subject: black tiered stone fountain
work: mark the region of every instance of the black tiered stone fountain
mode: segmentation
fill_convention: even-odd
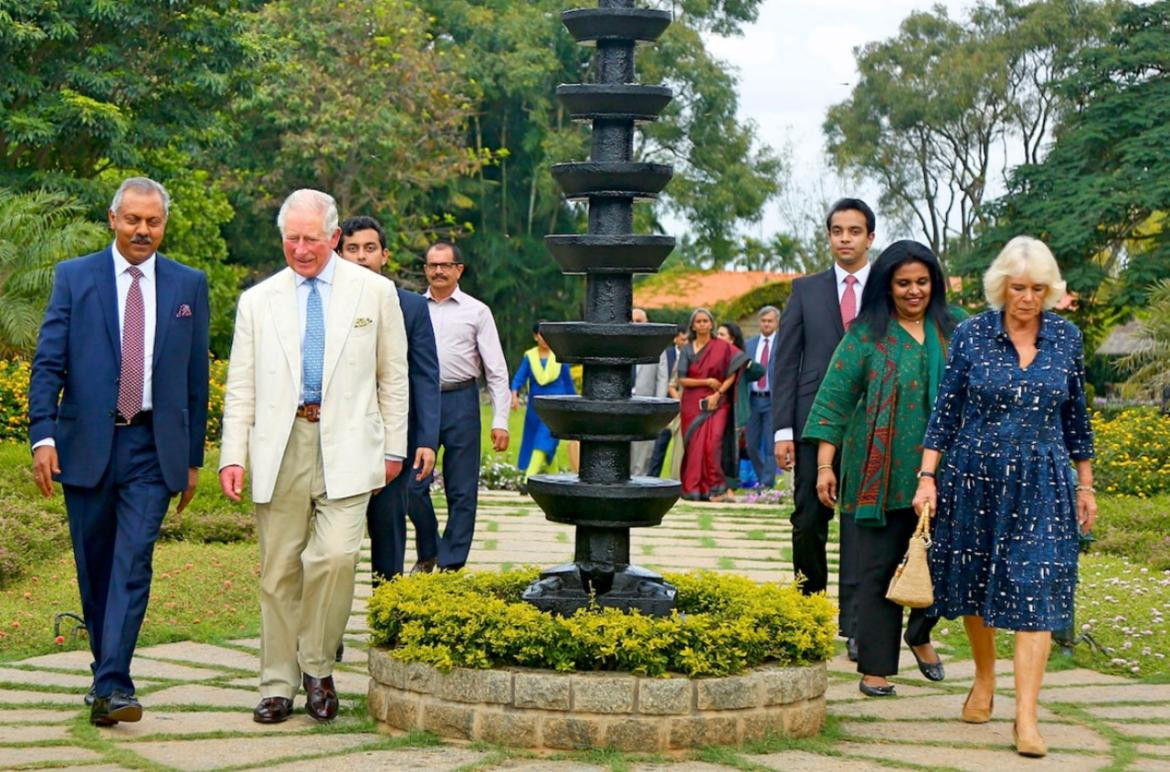
[[[595,46],[596,84],[559,86],[557,96],[575,120],[592,120],[592,148],[590,162],[555,164],[551,173],[567,197],[589,202],[588,232],[584,235],[548,235],[546,245],[565,273],[586,275],[585,321],[541,324],[541,332],[562,363],[584,363],[583,393],[579,396],[543,396],[535,398],[535,409],[557,438],[581,440],[580,475],[533,475],[527,489],[550,521],[576,525],[575,562],[549,569],[524,592],[525,599],[543,610],[566,614],[591,603],[665,616],[673,608],[676,590],[652,571],[630,564],[629,528],[658,525],[681,493],[678,481],[630,476],[630,441],[653,439],[678,411],[676,400],[631,396],[634,364],[655,362],[674,336],[674,324],[631,324],[632,274],[656,272],[675,244],[671,236],[633,235],[632,203],[654,198],[673,176],[670,165],[632,161],[634,122],[654,120],[672,98],[669,88],[634,84],[634,45],[656,41],[671,22],[670,12],[635,8],[633,0],[599,0],[599,8],[565,11],[563,21],[577,42]]]

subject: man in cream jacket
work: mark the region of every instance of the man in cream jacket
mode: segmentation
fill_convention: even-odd
[[[288,268],[244,292],[239,301],[225,396],[219,479],[225,495],[238,501],[242,493],[246,468],[250,470],[261,557],[261,699],[253,718],[262,724],[283,722],[292,712],[292,699],[301,685],[306,691],[306,713],[318,721],[332,720],[339,708],[332,676],[334,656],[349,616],[353,598],[355,561],[364,533],[368,497],[399,474],[406,454],[408,390],[405,331],[394,283],[334,254],[340,234],[336,204],[326,193],[302,188],[286,198],[277,218]]]

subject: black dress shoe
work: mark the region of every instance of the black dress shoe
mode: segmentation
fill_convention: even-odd
[[[86,694],[84,698],[84,702],[86,706],[92,706],[96,698],[96,684],[92,684]]]
[[[105,727],[112,726],[120,722],[136,722],[140,720],[143,712],[140,703],[132,696],[115,690],[108,698],[95,697],[91,707],[90,722],[95,725]]]
[[[330,721],[336,717],[339,707],[339,702],[331,675],[320,679],[304,674],[303,679],[303,686],[306,692],[306,714],[318,721]]]
[[[908,640],[904,640],[910,648],[913,655],[921,672],[928,680],[936,682],[943,681],[945,677],[945,672],[940,656],[935,663],[929,663],[921,659]]]
[[[887,697],[896,696],[895,684],[889,684],[885,686],[870,686],[866,684],[863,677],[859,683],[859,690],[865,695],[871,697]]]
[[[852,662],[858,662],[858,647],[856,639],[852,637],[849,637],[846,642],[846,652],[848,660]]]
[[[288,719],[292,712],[293,706],[292,700],[284,697],[267,697],[262,699],[253,712],[254,722],[265,724],[273,724],[280,723]]]

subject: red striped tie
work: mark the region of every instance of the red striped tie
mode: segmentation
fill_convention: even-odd
[[[144,379],[144,340],[145,336],[144,303],[139,281],[143,274],[137,266],[131,266],[126,271],[133,277],[126,300],[123,321],[121,367],[117,408],[123,419],[129,421],[142,410]]]

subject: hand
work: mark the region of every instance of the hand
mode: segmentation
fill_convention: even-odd
[[[35,483],[45,498],[53,496],[53,475],[61,472],[58,461],[57,447],[50,445],[42,445],[35,449],[33,455],[33,468]]]
[[[914,497],[912,501],[912,505],[917,515],[921,515],[922,509],[924,505],[929,505],[931,512],[931,519],[937,514],[937,492],[934,478],[928,477],[921,477]]]
[[[179,501],[176,509],[176,513],[181,513],[192,499],[195,495],[198,482],[199,469],[191,466],[188,471],[188,481],[186,489],[180,495]]]
[[[837,478],[831,466],[827,466],[818,470],[817,476],[816,487],[818,498],[823,505],[831,509],[835,507],[837,496]]]
[[[1086,534],[1091,531],[1095,523],[1097,516],[1097,506],[1094,492],[1090,490],[1078,490],[1076,496],[1076,502],[1078,521],[1078,525],[1082,534]]]
[[[707,387],[713,390],[718,390],[722,384],[721,381],[715,378],[708,378],[703,382]]]
[[[245,474],[244,467],[237,465],[229,465],[221,469],[219,473],[219,478],[222,492],[231,500],[238,502],[241,500],[241,494],[243,487]]]
[[[517,392],[512,392],[511,401],[511,410],[515,411],[519,409],[519,400]]]
[[[413,467],[419,470],[415,477],[415,481],[421,481],[427,477],[434,469],[436,458],[435,450],[427,447],[418,447],[416,451]]]
[[[718,406],[723,395],[717,390],[706,398],[707,404],[707,410],[713,412]]]
[[[402,472],[403,460],[395,460],[387,459],[385,462],[385,480],[388,485],[393,480]]]
[[[509,442],[509,435],[507,430],[501,429],[491,429],[491,438],[493,449],[497,452],[503,452],[507,450]]]
[[[794,441],[788,440],[777,441],[774,446],[774,453],[777,465],[785,471],[791,471],[794,465],[795,457],[795,446]]]

